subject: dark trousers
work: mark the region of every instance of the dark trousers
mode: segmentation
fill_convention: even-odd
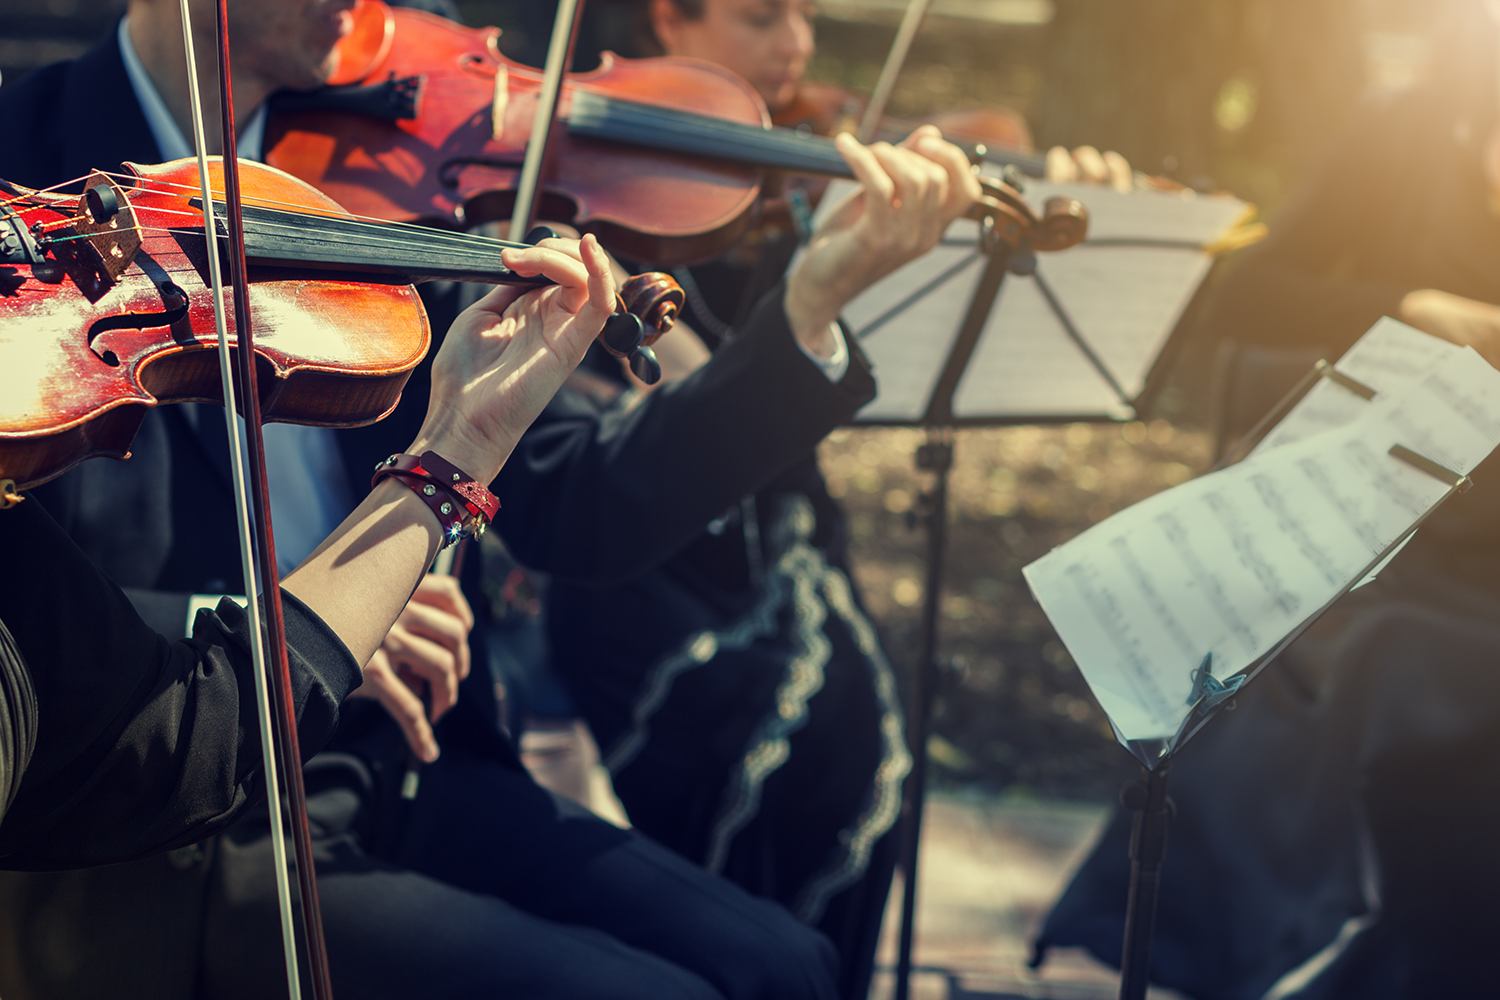
[[[447,745],[439,761],[424,768],[416,800],[382,809],[375,783],[356,758],[326,754],[308,767],[309,805],[315,821],[318,878],[335,992],[365,1000],[474,997],[575,998],[833,998],[838,963],[830,943],[775,904],[754,897],[633,832],[621,830],[535,785],[526,774]],[[201,995],[208,1000],[257,1000],[286,994],[268,832],[263,814],[222,836],[206,907]]]

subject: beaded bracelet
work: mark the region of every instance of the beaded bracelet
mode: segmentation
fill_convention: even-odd
[[[468,537],[480,537],[501,506],[499,501],[489,490],[432,451],[427,451],[420,457],[403,454],[394,454],[376,466],[371,482],[372,489],[384,477],[396,478],[417,493],[438,517],[443,530],[444,546]]]

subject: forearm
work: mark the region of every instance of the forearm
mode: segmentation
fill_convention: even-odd
[[[394,479],[384,479],[318,549],[283,580],[283,589],[295,595],[340,637],[358,662],[364,664],[379,646],[430,565],[441,540],[441,528],[435,515],[413,490]]]

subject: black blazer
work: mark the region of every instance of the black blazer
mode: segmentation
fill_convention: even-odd
[[[192,843],[222,828],[262,793],[261,745],[254,697],[247,616],[231,602],[199,619],[195,640],[170,642],[143,624],[128,601],[77,549],[34,499],[0,514],[0,548],[16,569],[0,578],[0,613],[15,639],[28,678],[21,701],[34,704],[36,742],[13,802],[0,823],[0,868],[39,869],[81,867],[142,857]],[[335,729],[342,700],[360,681],[360,669],[338,637],[291,595],[284,601],[301,745],[310,751],[322,745]]]

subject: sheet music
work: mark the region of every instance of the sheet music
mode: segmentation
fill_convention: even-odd
[[[1089,240],[1061,253],[1039,255],[1038,268],[1076,329],[1108,373],[1103,376],[1070,335],[1031,277],[1008,275],[975,352],[953,396],[953,415],[964,420],[1022,421],[1031,418],[1129,419],[1129,402],[1139,396],[1163,347],[1211,266],[1212,258],[1197,248],[1216,239],[1245,213],[1245,204],[1233,198],[1147,191],[1123,194],[1095,185],[1060,185],[1031,180],[1024,195],[1040,211],[1047,198],[1062,194],[1079,198],[1090,210]],[[908,423],[922,419],[986,262],[977,250],[978,224],[961,219],[951,227],[942,246],[881,280],[847,306],[843,314],[878,371],[879,396],[856,417],[859,422]],[[835,181],[827,191],[819,212],[836,204],[853,183]]]
[[[1147,190],[1120,192],[1095,184],[1056,184],[1038,180],[1026,180],[1024,197],[1039,213],[1049,197],[1060,196],[1075,197],[1089,209],[1090,221],[1087,242],[1092,243],[1119,240],[1151,240],[1183,242],[1199,247],[1210,243],[1243,218],[1247,207],[1245,202],[1229,196],[1200,194],[1189,189],[1175,192]]]
[[[1251,667],[1286,636],[1327,607],[1448,493],[1447,484],[1388,454],[1397,443],[1465,475],[1500,443],[1500,374],[1468,349],[1450,356],[1405,390],[1368,407],[1360,419],[1159,494],[1102,522],[1024,569],[1030,586],[1123,740],[1172,738],[1188,715],[1193,670],[1211,651],[1213,675],[1222,679]]]
[[[1117,392],[1074,343],[1032,279],[1008,276],[984,333],[954,396],[954,415],[969,418],[1031,414],[1048,417],[1099,415],[1129,420],[1128,402],[1139,397],[1157,357],[1213,262],[1210,255],[1191,249],[1096,246],[1085,244],[1060,253],[1041,256],[1037,267],[1074,325],[1121,391]]]
[[[1445,360],[1463,350],[1457,346],[1424,333],[1394,319],[1386,317],[1378,321],[1333,365],[1335,369],[1377,392],[1377,399],[1402,391]],[[1330,379],[1320,379],[1283,419],[1249,454],[1254,456],[1332,428],[1343,426],[1361,417],[1372,403],[1361,395]]]

